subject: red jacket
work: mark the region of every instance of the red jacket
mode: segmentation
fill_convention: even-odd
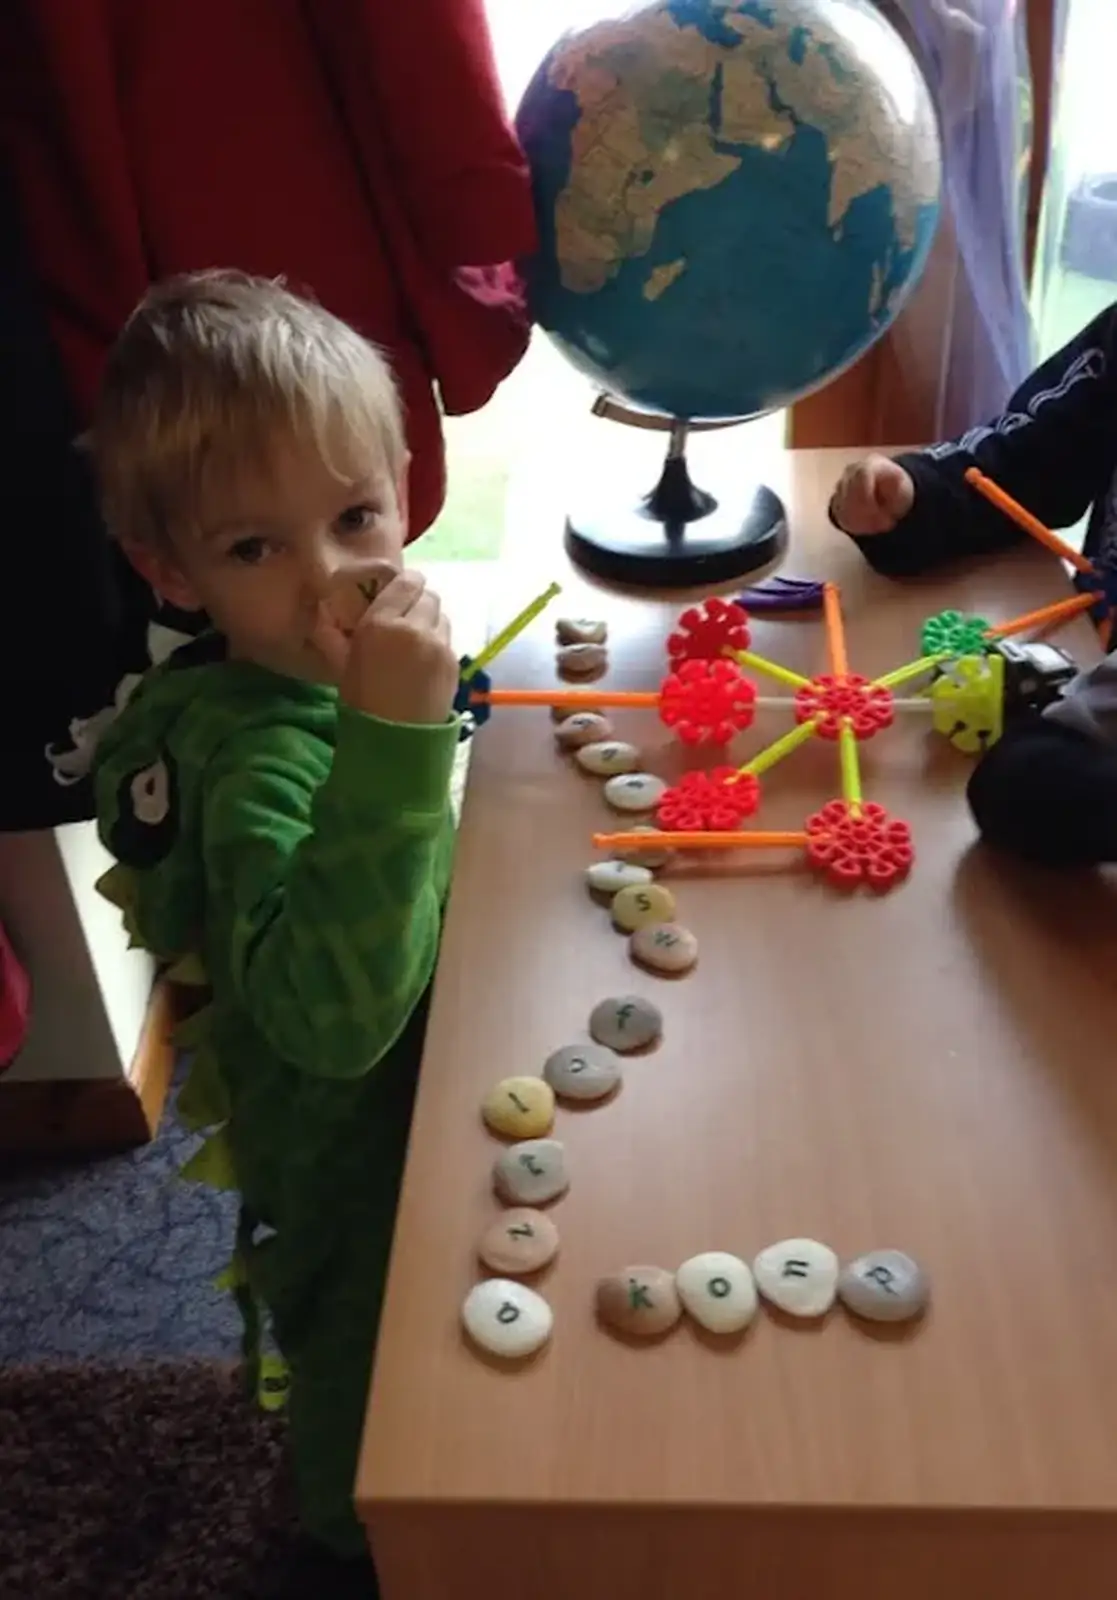
[[[428,527],[443,503],[444,457],[435,389],[448,413],[478,409],[519,360],[528,339],[519,281],[510,263],[535,247],[530,185],[523,158],[503,111],[481,0],[0,0],[0,156],[11,167],[54,330],[81,413],[88,413],[108,345],[149,282],[178,271],[220,266],[288,276],[387,350],[403,389],[412,453],[412,533]]]

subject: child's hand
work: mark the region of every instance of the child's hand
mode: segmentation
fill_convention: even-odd
[[[880,454],[871,454],[847,469],[840,480],[831,503],[831,512],[834,519],[845,532],[858,537],[890,532],[911,509],[914,501],[914,485],[909,474],[894,461]]]
[[[449,717],[459,681],[460,667],[451,647],[450,628],[438,598],[419,573],[409,570],[397,573],[375,594],[347,640],[334,628],[324,628],[320,642],[335,671],[342,698],[355,708],[388,722],[427,725],[444,723]]]

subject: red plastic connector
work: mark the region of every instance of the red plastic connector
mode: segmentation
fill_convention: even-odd
[[[760,799],[759,780],[750,774],[738,775],[736,769],[727,766],[715,768],[707,772],[691,771],[662,795],[657,808],[657,823],[662,830],[680,832],[733,831],[757,811]]]
[[[670,664],[674,667],[687,660],[715,660],[723,658],[727,649],[744,650],[749,648],[750,632],[747,613],[741,606],[718,597],[712,597],[701,604],[687,608],[680,615],[676,629],[668,636],[667,647]]]
[[[881,891],[886,890],[906,876],[914,861],[910,826],[903,820],[891,817],[884,808],[874,803],[863,803],[855,812],[844,800],[834,799],[806,821],[805,829],[810,838],[807,848],[808,861],[839,887],[853,888],[863,884]]]
[[[662,722],[673,730],[684,743],[691,745],[708,744],[723,747],[740,731],[750,726],[755,716],[756,688],[735,664],[725,659],[712,660],[690,659],[682,662],[661,684],[659,709]]]
[[[875,685],[861,675],[851,674],[841,677],[828,674],[815,677],[809,685],[798,690],[795,696],[795,716],[799,724],[818,719],[818,733],[825,738],[836,739],[844,721],[849,721],[858,740],[865,740],[891,725],[893,718],[893,697],[889,689]]]

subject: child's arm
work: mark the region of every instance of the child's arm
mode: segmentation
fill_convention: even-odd
[[[345,1079],[365,1073],[394,1043],[428,986],[434,969],[453,840],[447,794],[458,734],[456,723],[414,727],[386,723],[341,705],[333,765],[325,776],[320,747],[297,728],[251,730],[233,742],[206,795],[204,857],[210,915],[205,956],[218,999],[224,981],[279,1057],[310,1073]]]
[[[967,791],[972,810],[983,838],[991,845],[1029,861],[1055,866],[1081,866],[1117,862],[1117,664],[1111,656],[1073,682],[1062,701],[1010,729],[976,766]]]
[[[1004,549],[1022,537],[1013,523],[964,484],[965,470],[976,465],[1049,526],[1066,527],[1076,522],[1106,485],[1117,441],[1117,306],[1113,306],[1099,316],[1072,341],[1038,368],[1012,396],[1004,413],[991,424],[971,430],[959,440],[895,458],[909,481],[907,495],[886,479],[883,491],[896,512],[866,517],[874,487],[866,484],[864,470],[852,469],[839,484],[829,509],[835,525],[852,536],[873,568],[889,576],[915,575],[947,560]]]

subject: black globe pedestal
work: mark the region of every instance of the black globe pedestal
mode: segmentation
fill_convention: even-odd
[[[786,538],[786,513],[778,496],[764,485],[752,486],[738,478],[706,488],[697,486],[690,477],[686,456],[687,424],[674,422],[661,478],[649,494],[614,492],[608,505],[597,503],[573,510],[567,518],[565,540],[572,561],[586,572],[614,585],[651,589],[697,588],[731,582],[772,562],[782,551]]]

